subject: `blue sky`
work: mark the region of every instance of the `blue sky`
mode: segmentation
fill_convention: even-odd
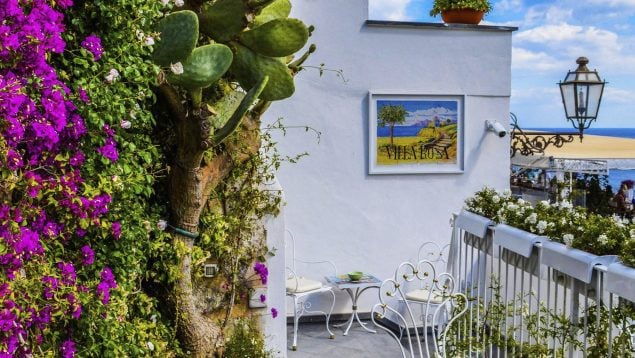
[[[588,68],[597,69],[602,78],[609,82],[606,87],[597,121],[593,127],[635,127],[635,0],[491,0],[495,9],[488,14],[482,24],[513,26],[520,28],[513,34],[512,49],[512,87],[511,110],[517,115],[521,127],[568,127],[557,83],[562,80],[568,71],[576,68],[575,59],[580,56],[586,56],[590,61]],[[440,22],[441,18],[431,18],[428,14],[434,0],[370,0],[370,19],[433,22]]]

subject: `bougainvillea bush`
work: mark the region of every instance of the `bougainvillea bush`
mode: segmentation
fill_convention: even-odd
[[[131,30],[133,22],[141,31],[151,28],[152,19],[160,16],[161,2],[127,1],[80,2],[7,0],[0,4],[0,158],[2,174],[0,192],[0,356],[56,355],[63,356],[122,356],[163,355],[174,350],[171,334],[156,306],[155,300],[143,292],[141,284],[147,277],[148,257],[162,255],[161,234],[154,224],[162,214],[159,206],[152,206],[149,200],[159,155],[149,136],[154,121],[148,109],[152,101],[151,84],[157,72],[156,67],[145,60],[150,52],[148,39]]]
[[[293,95],[293,79],[316,46],[312,46],[296,59],[291,56],[304,46],[313,29],[288,16],[292,7],[289,0],[218,0],[209,2],[172,0],[7,0],[0,2],[0,292],[0,358],[4,356],[202,356],[223,355],[241,355],[243,341],[263,342],[258,329],[241,329],[260,315],[276,318],[276,307],[255,311],[246,310],[254,284],[266,285],[268,251],[261,219],[278,211],[280,194],[266,189],[281,161],[267,130],[260,130],[260,117],[272,102]],[[213,280],[202,277],[202,265],[210,261],[220,268]],[[185,25],[189,47],[172,58],[171,49],[183,44],[178,36]],[[209,63],[206,54],[221,55],[225,67]],[[254,344],[251,356],[266,355],[261,344]],[[198,34],[199,17],[204,26]]]

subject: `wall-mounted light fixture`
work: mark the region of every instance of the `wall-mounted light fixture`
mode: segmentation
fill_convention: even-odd
[[[579,65],[575,71],[568,71],[564,81],[559,82],[562,100],[566,116],[578,133],[565,132],[523,131],[518,125],[516,116],[511,112],[511,157],[518,153],[525,155],[544,154],[545,149],[550,145],[560,148],[566,143],[572,142],[576,133],[582,142],[584,130],[589,128],[592,122],[596,120],[600,105],[604,87],[606,82],[601,79],[596,71],[590,71],[587,66],[589,60],[585,57],[579,57],[575,62]]]

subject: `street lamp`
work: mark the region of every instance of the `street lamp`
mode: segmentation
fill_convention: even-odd
[[[583,138],[583,131],[589,128],[592,122],[596,120],[599,109],[604,87],[606,82],[600,79],[597,71],[590,71],[586,65],[590,61],[585,57],[579,57],[576,61],[578,68],[574,71],[568,71],[564,81],[559,82],[562,99],[566,117],[577,131],[581,142]],[[565,143],[573,142],[575,133],[567,132],[553,132],[523,131],[518,125],[516,117],[512,112],[511,117],[511,157],[518,153],[524,156],[538,154],[544,154],[545,149],[551,144],[560,149]]]
[[[604,88],[606,82],[601,80],[597,71],[590,71],[587,66],[589,60],[585,57],[579,57],[576,61],[578,68],[574,71],[569,71],[564,80],[559,84],[566,117],[572,123],[574,128],[578,129],[580,140],[583,138],[583,131],[588,128],[597,117]]]

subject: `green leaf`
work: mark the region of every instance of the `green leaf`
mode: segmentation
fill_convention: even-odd
[[[194,49],[198,40],[199,33],[198,26],[198,18],[194,12],[187,10],[172,13],[160,21],[156,29],[160,33],[160,37],[156,42],[154,46],[153,58],[156,63],[162,66],[168,66],[172,63],[180,62],[188,57]]]
[[[199,88],[204,88],[209,86],[218,80],[228,69],[232,62],[233,55],[231,51],[227,46],[220,44],[212,44],[196,48],[188,58],[182,63],[183,67],[183,73],[178,75],[171,73],[167,76],[168,82],[175,85],[179,85],[191,90]]]
[[[217,145],[223,142],[227,137],[233,133],[240,124],[245,114],[264,89],[268,81],[268,77],[266,75],[260,82],[249,91],[229,120],[224,126],[214,133],[213,140],[214,144]]]
[[[301,49],[306,43],[309,37],[309,33],[307,28],[302,21],[295,19],[276,19],[262,25],[253,29],[240,34],[240,42],[254,51],[260,54],[271,57],[282,57],[290,55]]]

